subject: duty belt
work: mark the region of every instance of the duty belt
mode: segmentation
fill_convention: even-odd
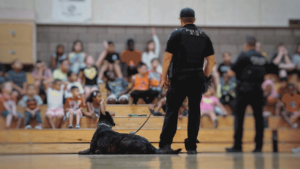
[[[178,72],[185,72],[198,71],[203,71],[203,68],[190,68],[186,69],[180,69],[176,71]]]

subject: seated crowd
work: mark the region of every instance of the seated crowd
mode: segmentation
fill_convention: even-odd
[[[32,74],[34,81],[32,84],[27,84],[27,77],[22,64],[19,60],[15,60],[11,65],[11,69],[7,73],[2,63],[0,66],[0,81],[1,85],[0,104],[0,113],[6,120],[6,128],[10,128],[12,120],[17,120],[17,128],[20,128],[23,118],[24,120],[25,129],[33,128],[30,124],[32,117],[38,122],[34,129],[42,129],[42,120],[40,106],[47,103],[47,110],[45,114],[49,124],[53,129],[61,128],[62,122],[68,119],[69,124],[68,128],[73,128],[73,120],[76,121],[75,128],[79,130],[81,117],[85,116],[96,120],[106,110],[105,104],[150,104],[149,108],[151,113],[155,116],[162,116],[165,114],[158,111],[166,109],[166,91],[161,91],[162,68],[159,60],[160,46],[159,39],[152,28],[153,39],[147,43],[146,51],[142,53],[134,48],[134,39],[129,39],[127,43],[127,49],[119,55],[112,41],[104,41],[104,50],[96,60],[92,56],[85,54],[82,42],[78,40],[73,43],[72,51],[67,54],[63,45],[58,45],[55,52],[51,56],[51,68],[48,68],[45,62],[37,61]],[[264,99],[265,105],[263,114],[266,118],[271,115],[281,115],[292,128],[298,128],[296,121],[300,116],[299,108],[300,100],[300,89],[298,80],[293,84],[288,82],[289,77],[293,74],[300,75],[300,43],[297,47],[296,53],[292,58],[288,53],[286,48],[282,43],[277,47],[277,52],[270,61],[268,74],[273,74],[273,76],[266,76],[266,81],[261,85],[264,92]],[[213,78],[211,86],[207,92],[203,94],[202,101],[198,104],[201,108],[201,116],[207,115],[211,120],[215,128],[219,127],[217,115],[225,116],[228,114],[235,114],[237,80],[233,77],[228,76],[227,71],[232,64],[231,55],[229,52],[223,52],[223,62],[213,69]],[[188,115],[187,99],[182,103],[179,113],[179,119]],[[101,94],[99,84],[104,84],[107,91],[107,98],[103,99]],[[267,54],[262,51],[261,44],[257,43],[256,50],[260,52],[267,58]],[[17,111],[17,105],[23,106],[24,110],[23,114]],[[112,116],[115,112],[110,112]],[[55,122],[52,118],[56,118]]]

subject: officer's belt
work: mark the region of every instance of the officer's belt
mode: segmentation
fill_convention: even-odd
[[[189,68],[187,69],[178,69],[177,72],[186,72],[199,71],[203,71],[203,68]]]

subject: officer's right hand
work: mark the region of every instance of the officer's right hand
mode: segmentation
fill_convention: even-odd
[[[161,82],[161,87],[163,87],[163,89],[167,90],[169,87],[170,83],[170,79],[166,78],[166,79],[163,78]]]
[[[202,92],[202,94],[206,93],[209,87],[209,83],[212,78],[212,75],[211,75],[208,77],[205,76],[205,81],[203,85]]]

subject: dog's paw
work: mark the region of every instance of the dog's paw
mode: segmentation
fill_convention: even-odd
[[[89,149],[82,151],[78,152],[79,155],[89,155],[90,153],[90,149]]]

